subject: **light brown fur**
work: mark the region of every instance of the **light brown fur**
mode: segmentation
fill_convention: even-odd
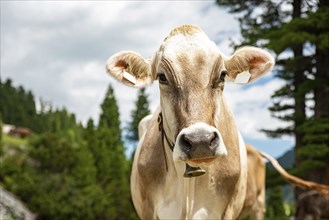
[[[315,182],[304,180],[298,177],[292,175],[288,173],[284,169],[279,163],[277,163],[279,162],[269,155],[263,152],[260,152],[261,156],[265,158],[271,162],[274,167],[279,173],[282,177],[286,179],[290,184],[306,189],[311,189],[316,191],[323,195],[325,195],[329,194],[329,185],[315,183]]]
[[[248,69],[251,74],[251,81],[264,74],[273,67],[274,61],[270,54],[260,49],[252,47],[246,47],[239,50],[229,58],[224,57],[213,42],[196,26],[186,25],[174,29],[166,39],[150,61],[133,52],[121,52],[111,57],[107,64],[107,69],[110,74],[120,81],[126,83],[122,78],[123,71],[127,71],[137,79],[135,87],[148,85],[159,74],[165,75],[166,83],[160,84],[160,106],[149,121],[142,124],[148,124],[147,129],[141,125],[142,138],[135,154],[132,171],[131,182],[132,198],[138,214],[142,219],[187,219],[191,218],[204,219],[214,218],[219,219],[237,219],[241,212],[249,213],[250,209],[257,213],[262,210],[264,194],[263,171],[257,177],[255,173],[255,167],[261,163],[259,154],[248,146],[248,163],[246,148],[235,124],[233,116],[223,96],[224,81],[218,80],[222,71],[228,71],[228,77],[234,80],[238,72]],[[221,136],[221,147],[228,153],[214,158],[210,164],[199,164],[206,170],[206,174],[200,177],[189,179],[183,177],[185,165],[192,158],[182,159],[183,151],[178,147],[179,141],[175,144],[173,152],[167,142],[162,140],[161,135],[158,129],[157,118],[161,111],[163,119],[163,129],[171,142],[175,142],[178,134],[194,125],[210,127],[216,131],[217,137]],[[247,174],[247,165],[250,169]]]
[[[249,70],[251,77],[249,81],[250,82],[254,80],[260,76],[263,72],[267,72],[268,70],[272,68],[274,61],[272,57],[270,56],[259,56],[260,53],[264,53],[265,52],[257,48],[245,46],[239,49],[234,53],[230,59],[225,62],[225,65],[228,71],[231,78],[236,78],[237,74],[242,72],[246,70]]]
[[[246,144],[248,163],[247,189],[246,196],[244,201],[243,208],[240,213],[238,219],[244,219],[249,216],[252,219],[263,219],[264,217],[266,207],[265,206],[265,192],[266,188],[265,183],[265,175],[266,171],[265,162],[263,161],[263,157],[266,159],[270,158],[272,163],[277,164],[277,161],[273,158],[268,156],[264,157],[264,153],[260,152],[252,146],[248,144]],[[316,184],[313,182],[306,181],[309,185],[305,185],[305,180],[298,179],[298,182],[294,182],[294,185],[301,187],[309,187],[313,188],[317,185],[316,189],[321,192],[326,193],[329,186]],[[164,170],[157,170],[154,172],[160,175],[165,175]],[[143,119],[143,123],[149,124],[153,121],[149,119],[146,123]],[[215,176],[224,171],[222,170],[217,170]],[[142,130],[140,136],[142,136],[147,130]],[[149,183],[144,183],[148,185],[146,186],[152,185],[152,179]],[[288,173],[289,178],[297,178],[289,174]],[[225,163],[220,165],[225,167]],[[277,170],[278,165],[274,166]],[[320,195],[314,191],[317,196]],[[287,175],[284,171],[283,174]],[[225,168],[229,170],[229,167]],[[154,118],[153,123],[155,124]],[[279,172],[282,174],[282,171]],[[219,166],[219,164],[215,166]],[[144,188],[147,189],[148,187]]]
[[[252,219],[258,220],[264,218],[265,208],[265,174],[266,170],[265,163],[262,159],[261,155],[259,153],[255,148],[250,145],[246,144],[247,153],[248,161],[248,168],[247,187],[247,191],[245,200],[243,208],[239,216],[239,219],[243,219],[248,216]]]
[[[169,35],[169,37],[179,34],[182,34],[188,36],[188,35],[192,35],[196,33],[202,32],[202,30],[198,27],[194,25],[183,25],[178,27],[177,27],[172,30]]]
[[[121,82],[123,82],[127,85],[132,86],[143,86],[143,84],[138,84],[138,81],[144,81],[149,82],[154,79],[149,75],[149,74],[151,70],[149,63],[149,62],[140,55],[134,52],[128,51],[124,51],[114,56],[113,56],[108,60],[107,65],[107,70],[113,77]],[[137,79],[137,83],[135,84],[132,83],[124,80],[123,76],[124,70],[132,75]]]

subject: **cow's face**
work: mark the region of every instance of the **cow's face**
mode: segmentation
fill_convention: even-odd
[[[159,81],[161,110],[164,120],[164,129],[171,141],[175,142],[174,153],[174,160],[188,161],[194,164],[210,161],[219,156],[226,156],[227,152],[222,136],[218,129],[219,124],[226,121],[220,121],[219,117],[223,103],[222,98],[225,81],[233,80],[239,83],[247,83],[257,78],[271,69],[274,63],[273,58],[265,51],[252,47],[246,47],[237,51],[229,58],[223,56],[213,42],[196,26],[184,26],[174,29],[151,59],[147,60],[133,52],[122,52],[113,56],[108,60],[107,67],[109,73],[117,79],[129,85],[140,87],[144,86],[157,79]]]

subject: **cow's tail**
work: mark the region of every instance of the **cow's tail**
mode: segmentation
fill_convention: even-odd
[[[278,161],[269,155],[263,152],[259,152],[261,156],[271,162],[271,163],[274,167],[280,174],[284,179],[285,179],[291,184],[295,186],[298,186],[302,188],[312,189],[324,195],[329,194],[329,185],[319,184],[311,181],[307,181],[292,175],[287,172],[278,162]]]

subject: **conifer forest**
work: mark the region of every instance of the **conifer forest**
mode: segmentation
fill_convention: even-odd
[[[16,88],[12,85],[12,81],[9,79],[1,84],[1,107],[2,123],[28,128],[32,133],[24,139],[3,134],[1,138],[1,169],[0,180],[6,189],[16,194],[33,212],[37,213],[39,219],[137,219],[130,197],[129,180],[131,157],[126,157],[124,144],[122,140],[117,102],[111,86],[107,89],[101,108],[102,112],[97,125],[90,119],[85,127],[75,119],[75,115],[64,109],[53,109],[49,103],[41,103],[41,108],[37,113],[33,94],[29,91],[25,91],[22,85]],[[135,112],[143,112],[148,115],[148,101],[146,95],[143,91],[138,99]],[[126,133],[133,139],[136,125],[132,119],[130,131]],[[143,117],[143,115],[137,115],[134,117]]]

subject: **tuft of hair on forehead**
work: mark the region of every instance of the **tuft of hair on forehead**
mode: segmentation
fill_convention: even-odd
[[[198,26],[194,25],[183,25],[175,28],[171,31],[169,36],[172,36],[180,34],[187,35],[194,35],[192,34],[203,32]]]

